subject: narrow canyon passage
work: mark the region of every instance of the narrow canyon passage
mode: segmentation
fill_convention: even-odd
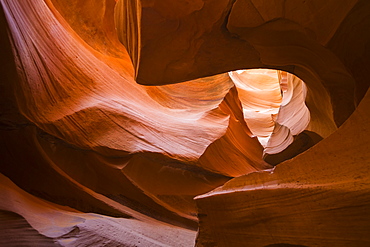
[[[368,230],[370,219],[370,101],[368,68],[370,64],[370,2],[365,0],[325,1],[196,0],[192,1],[152,0],[0,0],[0,97],[0,246],[247,246],[256,247],[279,246],[370,246]]]

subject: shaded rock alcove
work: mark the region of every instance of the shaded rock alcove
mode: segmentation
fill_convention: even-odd
[[[52,246],[336,246],[369,246],[370,198],[370,101],[368,68],[370,64],[370,2],[366,0],[325,1],[255,0],[197,0],[191,1],[147,0],[0,0],[0,77],[0,220],[2,232],[1,245]],[[269,102],[278,113],[269,113],[268,118],[248,118],[245,113],[248,105],[260,105]],[[250,92],[253,83],[237,84],[240,78],[256,77],[265,95]],[[270,136],[285,132],[284,138],[270,139],[270,146],[262,141],[267,129]],[[293,101],[295,95],[300,103],[284,104]],[[264,73],[253,74],[254,69]]]

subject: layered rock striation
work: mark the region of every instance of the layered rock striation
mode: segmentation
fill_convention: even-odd
[[[369,226],[369,104],[369,49],[370,5],[367,0],[324,1],[197,0],[193,1],[150,0],[0,0],[1,89],[0,140],[0,203],[1,245],[60,246],[349,246],[368,246],[370,241],[366,230]]]

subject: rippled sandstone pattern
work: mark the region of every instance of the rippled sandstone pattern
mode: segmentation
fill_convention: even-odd
[[[66,246],[356,246],[369,246],[370,198],[369,167],[370,163],[369,118],[370,104],[368,68],[370,64],[370,4],[367,0],[325,1],[200,0],[190,1],[152,0],[0,0],[1,11],[0,124],[0,191],[1,245]],[[243,95],[226,72],[254,68],[266,68],[287,71],[301,78],[307,87],[305,103],[310,114],[308,123],[293,124],[292,129],[302,125],[283,152],[267,152],[253,135],[245,120]],[[297,104],[292,102],[291,107],[280,107],[277,123],[288,124],[291,115],[297,116]]]

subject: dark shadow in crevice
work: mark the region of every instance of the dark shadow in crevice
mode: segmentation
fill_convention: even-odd
[[[281,152],[276,154],[264,154],[263,158],[266,162],[274,166],[275,166],[284,161],[290,159],[307,150],[312,147],[323,139],[321,136],[316,133],[311,131],[305,130],[298,135],[294,137],[294,141],[287,148]]]

